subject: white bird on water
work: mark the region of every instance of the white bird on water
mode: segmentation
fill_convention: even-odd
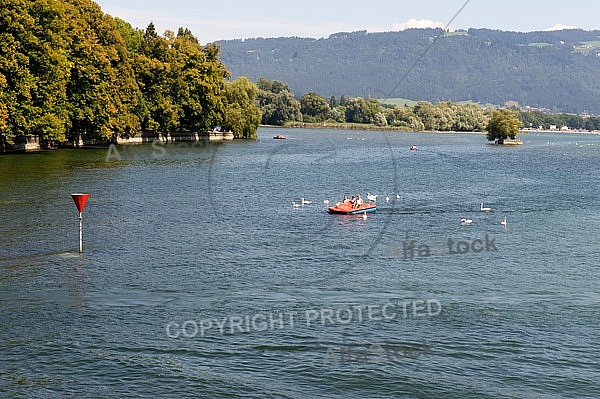
[[[397,201],[398,200],[400,200],[400,196],[398,193],[396,196]]]
[[[373,195],[368,192],[367,193],[367,199],[370,201],[376,202],[377,198],[378,195]]]
[[[304,197],[301,197],[301,204],[304,205],[310,204],[313,202],[311,201],[305,200]]]
[[[386,196],[385,201],[388,202],[389,202],[389,196]]]
[[[325,204],[329,204],[329,199],[328,201],[327,199],[322,202]]]
[[[462,218],[460,222],[462,226],[463,225],[467,225],[472,224],[473,221],[470,219]]]
[[[501,225],[506,226],[507,226],[507,219],[505,216],[502,221],[500,223]]]
[[[299,207],[302,205],[298,203],[297,203],[294,201],[292,201],[292,206],[295,207]]]
[[[480,210],[483,211],[491,211],[491,208],[489,207],[484,207],[484,203],[480,203]]]

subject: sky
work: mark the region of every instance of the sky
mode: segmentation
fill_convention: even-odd
[[[484,28],[523,32],[549,30],[564,28],[579,28],[589,30],[600,30],[600,2],[588,0],[530,0],[415,0],[411,1],[395,0],[366,1],[348,0],[295,0],[289,1],[249,0],[96,0],[104,12],[127,21],[135,27],[144,29],[152,21],[160,35],[166,30],[176,31],[180,27],[188,27],[201,43],[231,39],[264,38],[296,36],[314,38],[328,37],[331,33],[365,30],[369,32],[396,31],[413,27],[444,27],[448,25],[451,30],[474,28]]]

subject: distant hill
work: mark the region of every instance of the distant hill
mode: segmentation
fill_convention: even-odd
[[[457,101],[469,101],[502,105],[507,101],[554,111],[600,114],[600,31],[570,30],[520,33],[483,29],[442,33],[441,29],[412,29],[399,32],[369,33],[365,31],[333,34],[327,38],[315,39],[294,37],[264,38],[220,41],[223,61],[234,77],[245,76],[256,82],[260,77],[287,82],[297,96],[313,91],[324,96],[356,96],[376,98],[394,97],[435,102],[444,100]],[[419,61],[402,82],[400,81],[418,59]],[[432,43],[441,32],[439,39]],[[428,46],[432,47],[423,55]]]

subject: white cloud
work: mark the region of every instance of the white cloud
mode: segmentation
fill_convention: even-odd
[[[402,31],[407,29],[418,28],[445,28],[446,24],[430,20],[425,20],[409,19],[408,21],[400,23],[394,23],[393,26],[395,30]]]
[[[569,29],[580,29],[576,26],[572,26],[561,24],[555,24],[555,25],[544,30],[547,31],[553,31]]]

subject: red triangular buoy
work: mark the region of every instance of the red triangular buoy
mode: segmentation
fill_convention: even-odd
[[[83,212],[83,210],[89,197],[89,194],[76,193],[71,195],[79,212]]]

